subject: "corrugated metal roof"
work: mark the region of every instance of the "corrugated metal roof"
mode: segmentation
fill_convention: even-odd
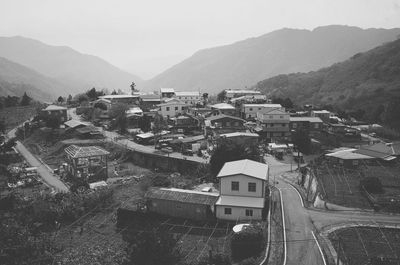
[[[343,150],[332,153],[326,154],[325,156],[338,158],[341,159],[346,160],[365,159],[371,159],[375,158],[367,155],[354,152],[354,151],[358,151],[355,149],[346,149],[348,150]]]
[[[218,114],[220,115],[211,116],[206,118],[206,120],[212,121],[217,120],[224,118],[228,118],[242,121],[244,121],[242,122],[246,121],[238,117],[226,115],[224,114]]]
[[[228,133],[219,135],[222,137],[228,137],[226,138],[235,137],[241,137],[239,136],[251,137],[258,138],[259,136],[260,135],[255,133],[239,132],[235,132],[231,133]]]
[[[65,124],[65,125],[71,128],[75,128],[79,126],[86,126],[86,124],[82,122],[77,120],[72,119],[63,123]]]
[[[306,121],[313,123],[322,123],[322,120],[318,117],[290,117],[290,120],[291,122]]]
[[[188,190],[171,188],[152,188],[145,194],[145,198],[152,199],[157,199],[175,201],[186,203],[200,204],[209,205],[214,205],[218,198],[218,193],[209,193],[197,191]]]
[[[216,205],[227,206],[245,207],[252,208],[263,208],[264,206],[264,198],[254,197],[231,196],[228,196],[224,195],[219,197],[217,203],[216,201]]]
[[[282,108],[281,104],[276,104],[269,103],[265,104],[243,104],[244,107],[255,107],[270,108]]]
[[[174,88],[160,88],[160,92],[163,93],[174,93],[174,91],[175,93]]]
[[[126,94],[124,95],[109,95],[101,96],[98,98],[105,99],[109,99],[107,100],[115,99],[130,98],[137,98],[140,96],[138,95],[132,95]]]
[[[235,109],[235,107],[230,104],[226,103],[220,103],[212,105],[211,104],[211,108],[218,109]]]
[[[44,109],[42,110],[47,111],[62,110],[67,110],[67,108],[65,107],[54,105],[50,105],[48,106]]]
[[[241,174],[260,179],[266,181],[267,179],[268,169],[268,165],[266,164],[247,159],[235,161],[230,162],[226,162],[222,168],[217,176],[218,177],[223,177]]]

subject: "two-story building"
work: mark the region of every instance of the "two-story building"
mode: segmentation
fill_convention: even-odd
[[[250,120],[255,120],[257,117],[257,113],[261,113],[262,114],[267,113],[272,110],[275,109],[282,110],[280,111],[285,111],[285,108],[283,107],[279,104],[242,104],[241,109],[241,116],[243,119]]]
[[[299,130],[303,130],[308,132],[310,136],[314,136],[320,134],[323,126],[323,123],[321,119],[317,117],[290,117],[290,130],[293,131]]]
[[[67,108],[60,106],[54,105],[50,105],[43,109],[42,108],[40,115],[42,119],[46,120],[50,118],[51,117],[55,117],[60,121],[58,122],[63,123],[68,120],[67,113]]]
[[[290,138],[290,130],[289,126],[290,118],[290,114],[286,112],[279,109],[272,109],[265,113],[257,113],[257,126],[254,130],[263,137],[272,142],[275,141],[288,141]]]
[[[180,100],[184,102],[189,105],[194,105],[200,102],[201,100],[201,94],[200,92],[192,91],[188,91],[186,92],[182,91],[178,91],[176,92],[175,93],[175,97]]]
[[[244,220],[259,220],[263,219],[263,211],[265,204],[265,198],[267,182],[269,179],[269,165],[246,159],[244,160],[234,161],[225,163],[217,176],[220,184],[220,195],[215,205],[216,218],[224,220],[231,220],[235,221]]]
[[[234,132],[239,132],[246,131],[246,127],[244,126],[245,120],[242,119],[238,117],[225,115],[221,114],[222,115],[211,116],[206,118],[204,122],[205,123],[206,135],[208,131],[216,132],[214,133],[220,134]]]
[[[166,117],[174,117],[180,114],[184,114],[186,112],[188,105],[184,103],[184,102],[174,98],[172,98],[170,99],[165,101],[165,103],[159,104],[156,106],[159,108],[158,113],[163,116]]]
[[[172,131],[176,132],[177,133],[184,133],[189,132],[195,130],[199,130],[201,126],[200,121],[197,117],[190,115],[186,114],[184,115],[180,115],[176,117],[173,117],[168,120],[169,124],[171,127]]]
[[[142,109],[146,111],[156,108],[156,105],[161,104],[161,102],[160,95],[152,94],[144,94],[140,95],[140,102],[139,104]]]

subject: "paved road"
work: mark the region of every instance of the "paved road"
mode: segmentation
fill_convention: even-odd
[[[63,182],[53,175],[49,168],[38,160],[21,142],[17,141],[16,147],[15,147],[17,150],[32,167],[37,167],[37,171],[40,176],[45,183],[59,192],[68,192],[68,188]],[[10,138],[15,137],[15,135],[16,129],[13,129],[6,135]]]
[[[128,139],[119,139],[124,137],[117,132],[111,131],[103,131],[105,137],[109,140],[116,142],[121,145],[126,147],[126,148],[140,152],[153,154],[156,153],[160,155],[172,157],[177,159],[188,160],[197,162],[202,163],[206,163],[209,161],[196,155],[190,156],[183,155],[177,152],[173,152],[168,154],[164,152],[157,150],[152,146],[141,145],[135,142]],[[72,119],[82,121],[81,117],[75,113],[75,109],[73,108],[68,110],[68,113]],[[86,124],[90,124],[89,122],[85,122]],[[118,139],[120,140],[114,140]]]
[[[267,162],[270,166],[270,183],[273,184],[273,176],[276,176],[275,186],[281,191],[283,201],[286,231],[287,251],[287,264],[313,264],[318,265],[324,263],[316,242],[312,234],[312,230],[315,234],[320,231],[343,225],[354,225],[361,224],[378,225],[382,226],[387,225],[400,225],[400,216],[375,213],[371,212],[365,212],[333,211],[309,209],[302,206],[301,198],[295,189],[282,178],[279,176],[283,173],[290,170],[290,165],[284,164],[277,161],[272,157],[267,157]]]

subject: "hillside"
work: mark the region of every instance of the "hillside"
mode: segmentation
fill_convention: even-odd
[[[395,40],[400,34],[400,29],[361,29],[356,27],[340,26],[324,26],[312,30],[284,29],[275,31],[256,38],[252,38],[229,45],[202,50],[145,83],[147,89],[152,90],[162,87],[173,87],[177,89],[194,90],[200,88],[204,91],[215,93],[227,88],[241,88],[255,84],[257,81],[280,74],[296,72],[305,72],[319,69],[344,60],[357,53],[366,51],[387,42]]]
[[[64,91],[63,95],[78,93],[93,87],[100,88],[107,88],[110,90],[115,89],[130,90],[129,86],[133,80],[140,88],[142,80],[138,77],[121,70],[100,58],[93,56],[80,53],[68,47],[60,46],[51,46],[35,40],[22,37],[0,37],[0,56],[30,68],[38,72],[43,75],[56,80],[64,86],[68,88],[68,92]]]
[[[362,109],[366,110],[370,113],[386,104],[392,99],[400,96],[400,40],[396,40],[373,49],[364,53],[359,53],[347,60],[319,70],[314,72],[281,75],[261,81],[256,86],[257,89],[272,96],[283,97],[290,97],[295,103],[300,104],[310,103],[315,104],[332,104],[350,110]]]
[[[55,99],[58,94],[65,93],[66,88],[54,80],[44,76],[31,69],[19,64],[13,62],[4,58],[0,57],[0,96],[22,96],[27,91],[27,94],[35,99],[45,101]]]

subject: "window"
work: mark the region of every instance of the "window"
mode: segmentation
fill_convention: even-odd
[[[238,127],[239,126],[239,122],[235,122],[234,125],[234,126]]]
[[[273,119],[273,116],[271,115],[270,114],[269,119]]]
[[[182,105],[181,110],[184,110],[184,106],[183,107]]]
[[[180,108],[176,106],[175,108],[175,112],[176,111]]]
[[[280,119],[283,119],[284,117],[285,116],[280,116]]]
[[[170,107],[166,107],[166,111],[169,111],[170,109]]]
[[[317,123],[315,123],[314,126],[314,128],[318,129],[319,128],[319,124]]]
[[[256,192],[256,183],[252,182],[249,182],[248,185],[248,191],[251,192]]]
[[[246,216],[253,216],[253,210],[251,209],[246,209],[245,212]]]
[[[249,108],[249,111],[253,111],[253,108]]]
[[[293,123],[292,126],[293,128],[297,128],[297,123]]]
[[[261,110],[263,108],[258,108],[258,110]]]
[[[239,182],[237,181],[232,181],[231,184],[231,190],[234,191],[239,191]]]
[[[352,164],[355,166],[358,166],[359,165],[358,160],[353,160]]]
[[[230,126],[230,122],[226,122],[226,126],[229,127]]]
[[[232,209],[230,208],[224,208],[224,211],[225,215],[231,215],[232,213]]]

